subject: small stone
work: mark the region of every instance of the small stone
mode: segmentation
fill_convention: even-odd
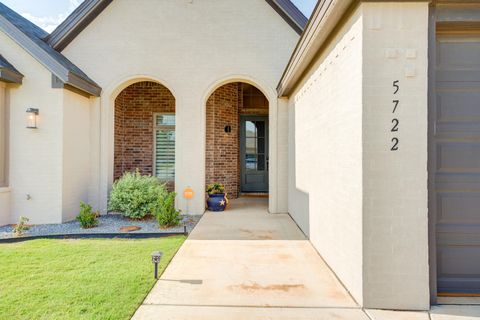
[[[141,227],[135,226],[123,226],[125,227],[121,227],[120,230],[122,232],[131,232],[141,230]]]

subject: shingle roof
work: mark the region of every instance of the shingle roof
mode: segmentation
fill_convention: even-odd
[[[47,43],[57,50],[61,51],[101,13],[113,0],[85,0],[82,4],[73,11],[71,15],[54,30],[46,39]],[[306,25],[308,20],[298,8],[289,0],[265,0],[297,33],[301,34]]]
[[[69,85],[93,95],[99,95],[101,88],[81,70],[63,55],[48,44],[44,40],[49,34],[45,31],[17,13],[0,2],[0,30],[2,30],[23,47],[65,84]]]
[[[0,56],[0,81],[10,82],[15,83],[21,83],[22,81],[23,75],[10,63],[1,55]]]

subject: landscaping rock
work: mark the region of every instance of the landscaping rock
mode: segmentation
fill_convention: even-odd
[[[124,226],[124,227],[119,228],[120,232],[131,232],[141,230],[141,227],[135,226]]]
[[[141,229],[127,232],[131,233],[164,233],[168,232],[177,233],[183,233],[185,225],[187,228],[187,232],[191,232],[201,217],[200,215],[195,216],[185,215],[181,215],[182,221],[178,226],[166,229],[160,229],[156,219],[151,219],[137,220],[133,221],[115,213],[99,216],[99,223],[97,227],[90,229],[82,229],[78,221],[73,221],[60,224],[54,224],[32,225],[30,229],[25,232],[24,236],[36,236],[59,235],[84,234],[105,234],[120,233],[120,227],[135,225]],[[10,224],[7,226],[0,226],[0,239],[10,238],[14,237],[12,232],[13,228]]]

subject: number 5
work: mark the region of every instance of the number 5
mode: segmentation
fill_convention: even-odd
[[[398,93],[400,88],[399,85],[399,80],[397,80],[393,82],[393,86],[395,89],[394,94],[397,94]]]

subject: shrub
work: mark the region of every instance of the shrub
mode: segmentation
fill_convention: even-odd
[[[225,193],[225,188],[223,184],[218,183],[214,183],[207,186],[207,193],[210,194],[221,194]]]
[[[148,176],[142,176],[137,168],[135,173],[128,172],[123,175],[119,180],[114,183],[110,196],[109,205],[109,210],[119,212],[123,215],[132,219],[140,219],[153,214],[158,201],[158,199],[165,198],[167,194],[167,190],[159,181],[156,177]]]
[[[26,224],[29,222],[29,219],[23,216],[21,216],[19,220],[18,224],[15,225],[12,231],[14,235],[14,236],[19,237],[23,235],[25,235],[23,234],[31,228]]]
[[[76,219],[80,223],[81,227],[85,229],[92,228],[98,225],[98,220],[99,212],[93,212],[92,207],[88,204],[81,202],[80,205],[80,212]]]
[[[160,227],[164,228],[173,227],[179,225],[181,220],[180,215],[180,211],[175,209],[175,198],[177,194],[174,192],[170,192],[172,193],[167,193],[165,197],[158,199],[157,204],[155,208],[155,214]]]

